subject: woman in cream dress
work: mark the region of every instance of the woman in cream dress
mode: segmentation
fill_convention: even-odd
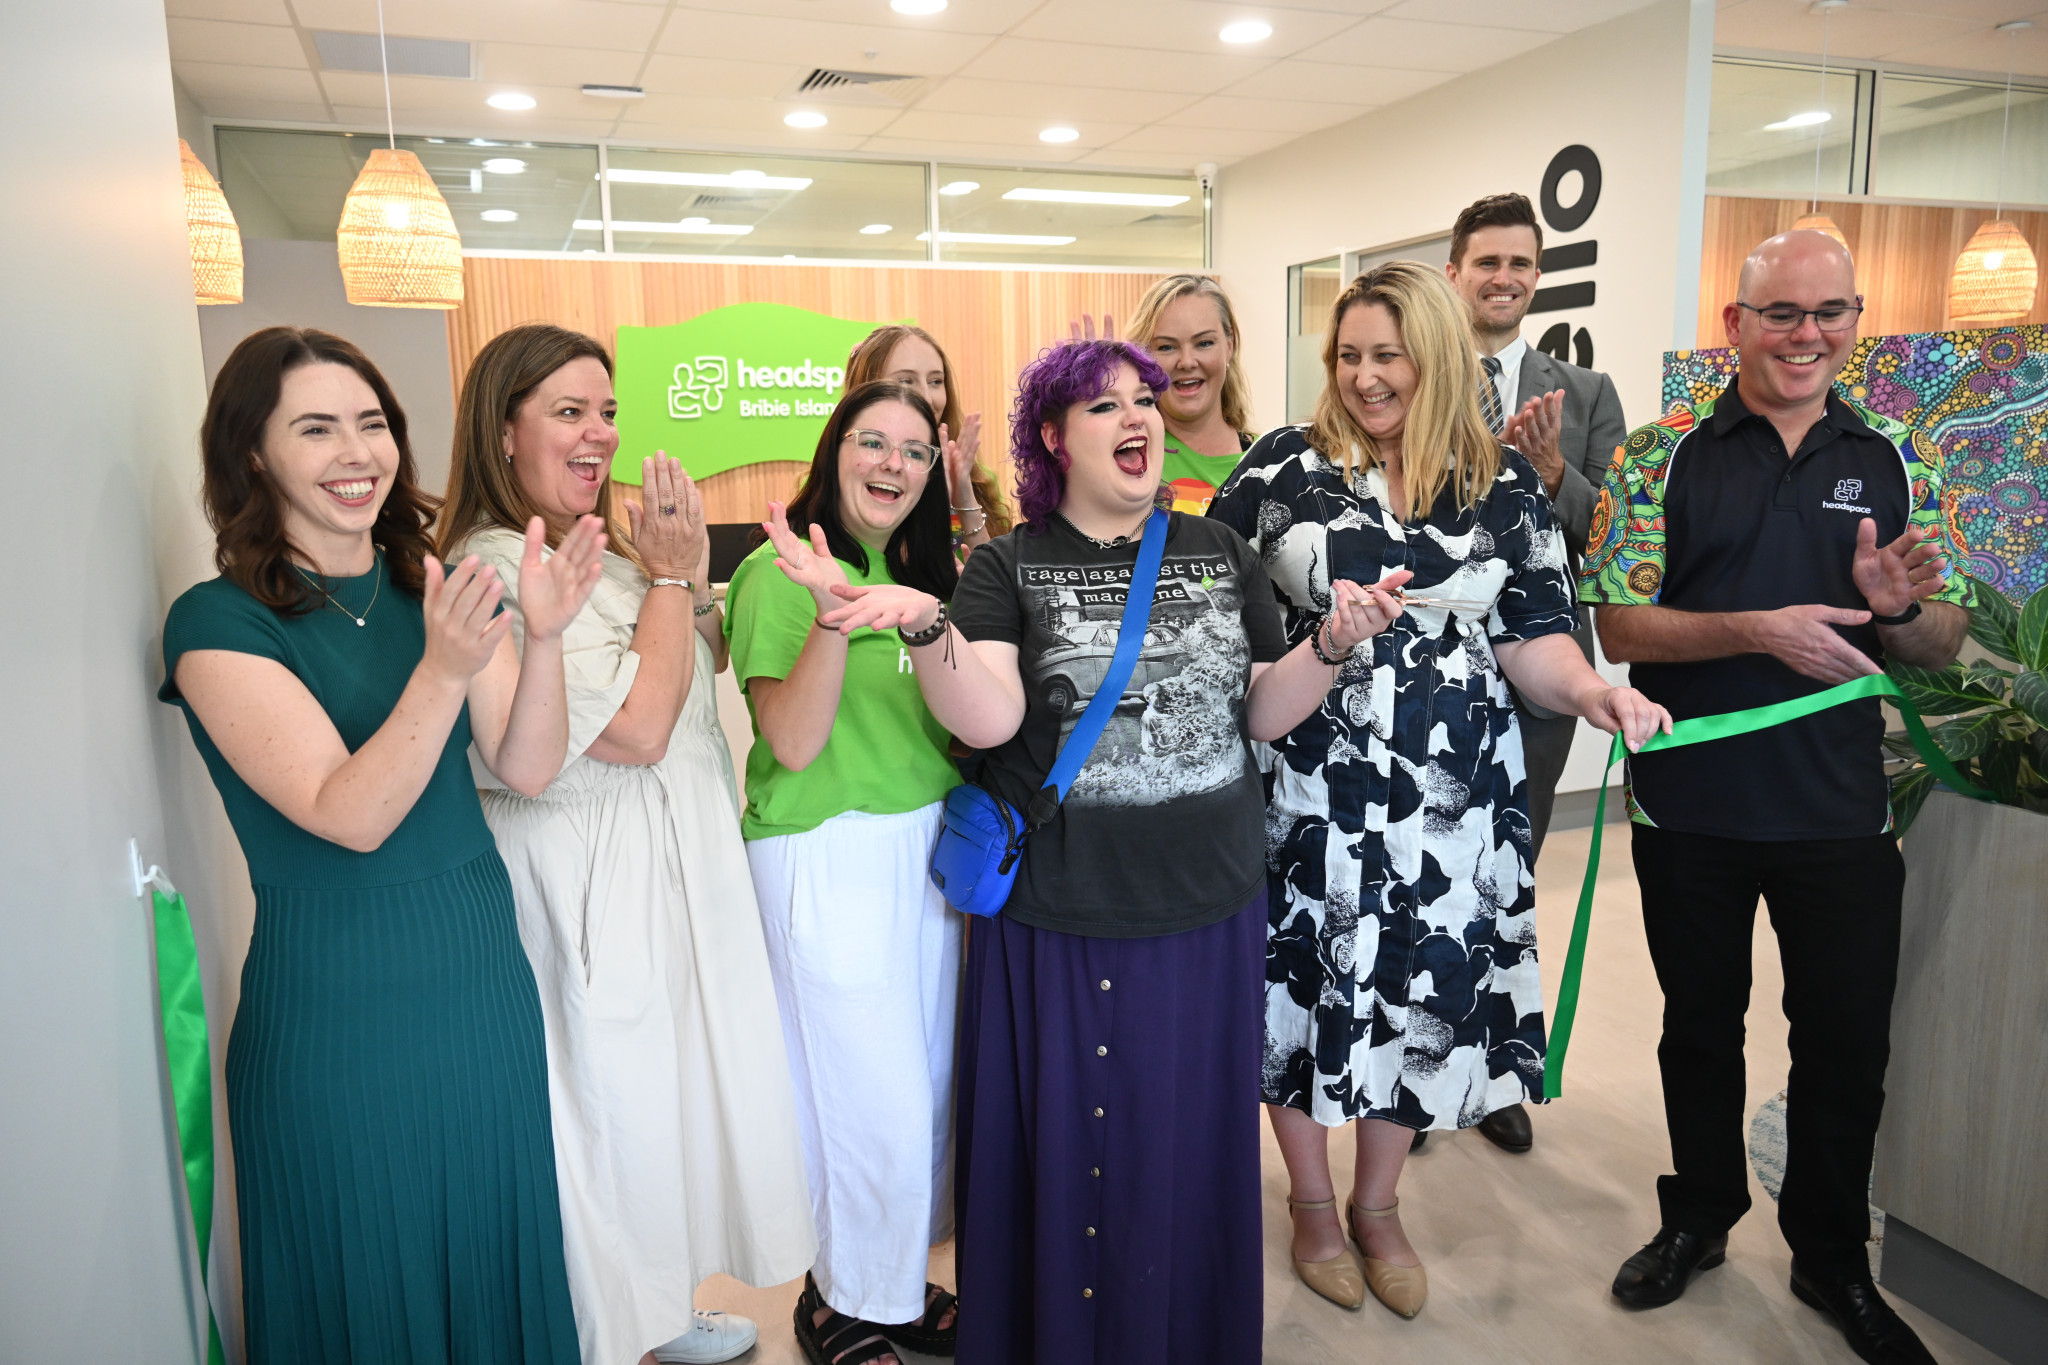
[[[607,552],[597,590],[563,637],[570,722],[569,761],[539,798],[520,798],[477,768],[486,816],[511,875],[522,937],[541,989],[567,1261],[585,1365],[722,1361],[746,1351],[758,1334],[746,1320],[692,1310],[695,1285],[719,1271],[761,1287],[794,1279],[813,1262],[816,1242],[768,961],[740,829],[733,771],[713,695],[724,644],[705,576],[708,552],[698,495],[674,460],[648,460],[644,517],[632,507],[635,559]],[[477,356],[461,395],[444,537],[499,569],[519,641],[518,526],[530,509],[548,521],[608,511],[608,478],[617,443],[608,357],[594,340],[554,327],[528,326],[500,335]]]

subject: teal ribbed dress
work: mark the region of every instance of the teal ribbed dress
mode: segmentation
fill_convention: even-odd
[[[292,671],[319,701],[352,752],[385,722],[424,651],[422,606],[379,573],[325,581],[335,600],[367,625],[328,606],[295,618],[272,611],[223,578],[196,585],[174,603],[165,627],[163,700],[181,704],[247,857],[258,910],[225,1065],[240,1221],[249,1361],[265,1365],[580,1365],[562,1246],[539,996],[517,932],[509,881],[482,816],[465,754],[471,738],[465,709],[422,796],[377,851],[357,854],[300,829],[255,793],[224,760],[170,680],[184,652],[216,648],[273,659]]]

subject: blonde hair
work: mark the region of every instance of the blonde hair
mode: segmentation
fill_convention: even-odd
[[[1348,481],[1361,454],[1368,468],[1383,464],[1376,443],[1345,408],[1337,388],[1338,331],[1345,314],[1355,307],[1384,306],[1402,332],[1403,344],[1417,372],[1417,386],[1408,403],[1402,443],[1402,470],[1407,506],[1396,510],[1408,521],[1422,521],[1446,487],[1454,488],[1461,511],[1479,504],[1504,467],[1500,442],[1489,429],[1479,407],[1478,386],[1482,372],[1470,335],[1468,312],[1439,269],[1415,261],[1397,260],[1376,267],[1354,279],[1332,304],[1323,349],[1325,384],[1316,405],[1308,440],[1319,452],[1340,462]]]
[[[878,327],[853,349],[849,356],[842,393],[851,393],[865,384],[886,379],[889,359],[899,343],[912,336],[929,344],[940,359],[946,393],[945,407],[936,415],[952,438],[958,440],[962,430],[963,417],[955,374],[944,348],[923,328],[908,324],[892,324]],[[991,538],[1007,533],[1015,524],[993,473],[977,460],[971,470],[971,481],[977,504],[981,507],[987,532]]]
[[[1159,318],[1168,305],[1184,297],[1198,295],[1214,302],[1231,345],[1231,355],[1225,371],[1221,395],[1221,411],[1227,423],[1239,432],[1250,436],[1250,390],[1241,365],[1241,335],[1226,293],[1215,279],[1195,274],[1176,274],[1160,280],[1147,290],[1128,319],[1126,337],[1149,352],[1151,338],[1157,327]]]
[[[444,560],[479,530],[495,527],[521,532],[539,511],[520,484],[505,450],[504,428],[541,383],[560,368],[580,358],[593,358],[612,375],[613,363],[602,345],[591,337],[550,324],[529,324],[504,331],[485,345],[472,360],[458,399],[448,487],[435,547]],[[639,560],[616,515],[609,468],[600,483],[594,513],[605,523],[609,548],[638,564]],[[560,538],[551,527],[547,538],[551,545]]]

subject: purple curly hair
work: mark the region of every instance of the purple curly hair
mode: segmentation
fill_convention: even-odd
[[[1065,493],[1067,457],[1063,447],[1057,454],[1047,450],[1041,439],[1042,425],[1049,421],[1063,428],[1066,414],[1074,404],[1091,401],[1106,392],[1121,367],[1129,365],[1157,396],[1166,392],[1169,377],[1146,350],[1127,341],[1104,339],[1062,343],[1044,351],[1021,372],[1011,415],[1011,452],[1021,518],[1033,533],[1040,532]]]

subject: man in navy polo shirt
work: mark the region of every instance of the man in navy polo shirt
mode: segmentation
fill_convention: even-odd
[[[1932,1362],[1916,1336],[1879,1295],[1868,1271],[1866,1192],[1880,1112],[1899,944],[1903,865],[1889,822],[1881,707],[1873,697],[1764,731],[1629,759],[1633,850],[1649,946],[1666,1002],[1659,1056],[1675,1172],[1658,1180],[1661,1231],[1620,1269],[1613,1294],[1645,1309],[1676,1300],[1694,1271],[1721,1264],[1730,1227],[1747,1211],[1743,1049],[1755,907],[1761,895],[1779,941],[1790,1030],[1789,1149],[1778,1219],[1793,1254],[1792,1292],[1833,1317],[1864,1361]],[[1724,321],[1740,374],[1719,396],[1632,432],[1606,477],[1580,582],[1608,658],[1631,663],[1631,682],[1681,720],[1779,702],[1879,671],[1886,658],[1935,669],[1953,660],[1968,627],[1966,581],[1948,578],[1938,453],[1913,429],[1841,399],[1832,383],[1854,342],[1861,305],[1848,252],[1820,232],[1794,231],[1765,241],[1746,261]]]

